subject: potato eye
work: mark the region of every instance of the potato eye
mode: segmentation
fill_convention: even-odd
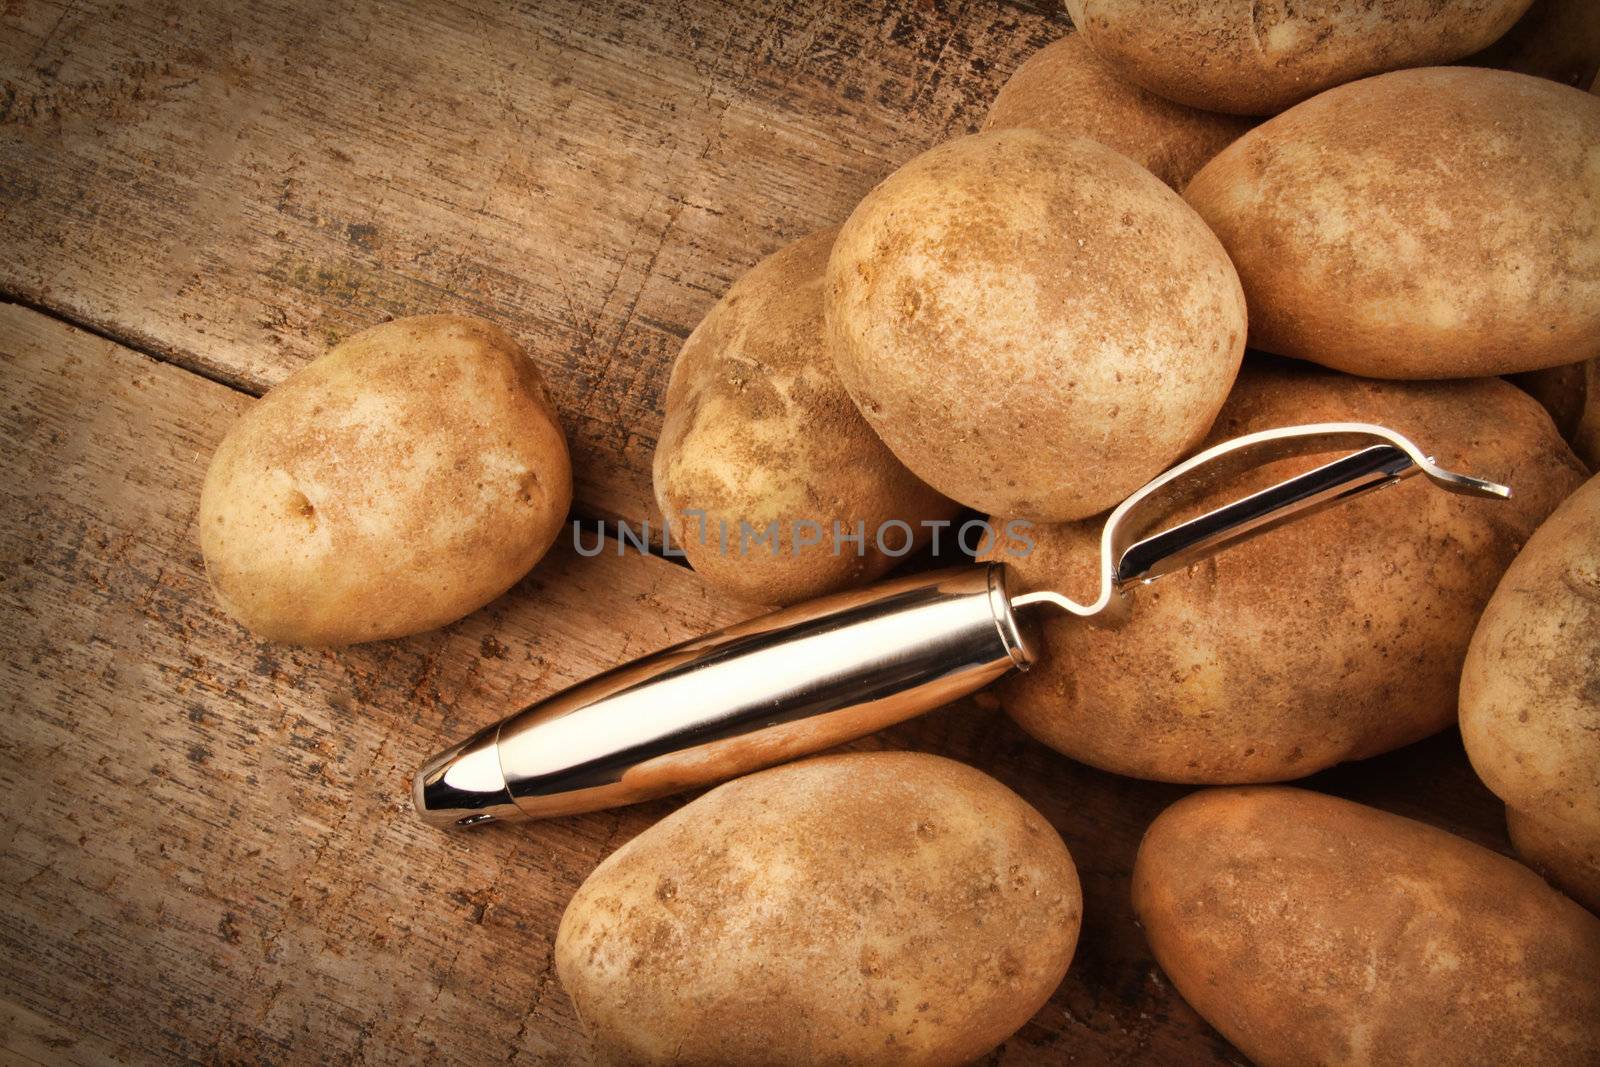
[[[291,490],[288,496],[288,510],[290,514],[308,520],[314,528],[316,522],[316,508],[305,494],[297,490]]]

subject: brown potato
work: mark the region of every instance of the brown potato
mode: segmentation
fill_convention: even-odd
[[[1600,358],[1511,376],[1510,380],[1540,402],[1550,414],[1558,429],[1590,471],[1600,471]]]
[[[1600,349],[1600,99],[1552,82],[1518,74],[1474,68],[1439,68],[1391,73],[1331,90],[1249,131],[1200,170],[1184,194],[1217,233],[1239,270],[1250,305],[1251,346],[1364,375],[1395,378],[1462,377],[1539,370]]]
[[[1489,45],[1509,29],[1531,0],[1383,0],[1328,0],[1301,4],[1272,0],[1064,0],[1074,24],[1104,58],[1129,79],[1166,98],[1195,108],[1246,115],[1270,115],[1334,86],[1383,71],[1453,62]]]
[[[1586,401],[1587,363],[1570,363],[1539,370],[1507,375],[1507,379],[1540,402],[1550,415],[1559,433],[1570,443],[1577,429]]]
[[[1033,808],[989,776],[953,761],[916,752],[833,755],[767,770],[726,783],[664,819],[606,859],[575,894],[562,920],[554,949],[558,972],[604,1063],[623,1065],[891,1064],[918,1067],[963,1064],[999,1044],[1042,1007],[1064,975],[1075,948],[1082,900],[1073,862],[1057,833]]]
[[[208,576],[222,608],[263,639],[313,645],[338,645],[396,637],[430,629],[461,618],[506,591],[547,551],[562,527],[571,499],[571,470],[564,436],[537,369],[508,335],[489,322],[466,316],[436,315],[395,320],[356,334],[272,389],[231,428],[213,456],[200,500],[199,531]]]
[[[1570,440],[1574,451],[1585,463],[1592,472],[1600,473],[1600,357],[1586,361],[1584,366],[1583,383],[1583,406],[1571,435]]]
[[[1538,524],[1585,476],[1537,403],[1502,379],[1408,384],[1361,380],[1277,362],[1247,366],[1212,432],[1213,441],[1283,425],[1348,420],[1378,423],[1405,433],[1447,467],[1506,482],[1515,488],[1510,502],[1441,493],[1420,477],[1284,527],[1132,593],[1131,620],[1118,628],[1101,628],[1063,617],[1044,622],[1042,662],[1002,683],[997,692],[1006,711],[1033,736],[1077,760],[1130,776],[1176,782],[1217,783],[1281,781],[1394,749],[1447,727],[1455,719],[1457,682],[1473,627],[1500,574]],[[1019,587],[1093,595],[1099,521],[1033,530],[1034,550],[1020,558],[1021,539],[1004,540],[991,554],[1014,565]],[[1211,508],[1318,462],[1306,459],[1274,465],[1207,498]]]
[[[1481,618],[1469,648],[1460,684],[1460,726],[1470,759],[1481,778],[1509,807],[1520,851],[1526,843],[1563,886],[1567,883],[1557,865],[1590,869],[1586,879],[1591,887],[1600,879],[1594,859],[1600,852],[1600,479],[1592,478],[1546,520],[1507,570]],[[1570,865],[1552,858],[1569,853]]]
[[[1508,834],[1519,856],[1529,865],[1568,895],[1592,911],[1600,914],[1600,836],[1576,829],[1569,825],[1541,819],[1508,807],[1506,813]]]
[[[1023,63],[1000,90],[983,125],[984,130],[1025,127],[1059,135],[1087,137],[1126,155],[1178,190],[1202,165],[1253,125],[1249,119],[1203,111],[1177,104],[1127,81],[1093,51],[1082,34],[1076,33],[1042,48]]]
[[[1181,800],[1156,819],[1143,838],[1133,873],[1133,904],[1156,958],[1181,995],[1256,1065],[1355,1064],[1437,1066],[1488,1064],[1561,1067],[1600,1060],[1600,921],[1554,891],[1522,865],[1442,830],[1351,802],[1289,787],[1206,790]]]
[[[1213,235],[1170,189],[1133,161],[1095,142],[1012,128],[950,141],[910,161],[866,196],[842,228],[829,263],[826,315],[831,351],[844,384],[867,420],[901,461],[934,488],[963,504],[1018,517],[1056,521],[1099,513],[1151,478],[1202,436],[1225,397],[1242,355],[1246,311],[1233,269]]]
[[[1595,85],[1600,69],[1600,4],[1593,0],[1534,0],[1527,11],[1502,38],[1464,62],[1516,71],[1551,79],[1586,91]]]
[[[823,340],[823,278],[836,229],[808,236],[762,261],[736,282],[689,337],[673,369],[666,397],[666,417],[654,461],[654,482],[659,505],[688,560],[712,584],[740,598],[761,603],[788,603],[811,598],[879,577],[928,535],[922,522],[952,518],[959,509],[908,472],[865,423],[840,382]],[[834,536],[865,533],[859,545]]]

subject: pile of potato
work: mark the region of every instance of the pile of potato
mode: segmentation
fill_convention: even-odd
[[[750,603],[784,604],[873,580],[897,563],[870,532],[897,519],[919,544],[930,527],[974,510],[996,530],[1033,522],[1028,553],[997,537],[986,552],[1013,565],[1020,586],[1080,595],[1094,588],[1099,515],[1201,444],[1272,426],[1341,419],[1380,423],[1412,436],[1447,466],[1514,486],[1510,503],[1450,496],[1413,481],[1226,552],[1137,594],[1131,621],[1115,630],[1049,620],[1040,665],[998,687],[998,702],[1028,733],[1070,757],[1131,777],[1214,786],[1174,804],[1145,834],[1130,891],[1156,957],[1183,997],[1257,1063],[1600,1063],[1600,920],[1519,863],[1422,824],[1278,783],[1409,744],[1459,721],[1474,768],[1505,803],[1515,850],[1575,900],[1600,909],[1600,479],[1600,108],[1600,6],[1583,0],[1374,0],[1066,0],[1077,31],[1022,64],[978,132],[931,148],[883,180],[840,225],[780,249],[735,283],[687,340],[672,375],[654,471],[657,499],[677,542],[706,581]],[[961,1064],[995,1047],[1043,1005],[1071,963],[1083,907],[1072,857],[1044,817],[985,774],[934,756],[879,752],[822,758],[758,773],[711,791],[621,848],[598,868],[569,905],[555,946],[559,972],[604,1061],[625,1064]],[[207,480],[199,519],[208,570],[224,607],[268,639],[334,644],[406,634],[463,616],[512,584],[552,542],[572,492],[564,441],[537,374],[503,333],[477,320],[441,317],[397,321],[353,338],[267,396],[222,443]],[[771,550],[729,554],[704,530],[777,523]],[[1312,465],[1289,460],[1253,474],[1261,485]]]
[[[1071,0],[1077,32],[1028,59],[999,94],[981,132],[933,148],[882,181],[839,228],[780,252],[741,280],[690,339],[675,373],[656,470],[658,501],[701,572],[731,593],[779,603],[841,587],[834,545],[731,559],[693,543],[686,515],[702,511],[730,524],[807,516],[841,520],[926,517],[901,506],[908,474],[1000,528],[1032,519],[1026,547],[998,537],[987,555],[1011,563],[1022,587],[1092,592],[1101,512],[1198,445],[1294,422],[1360,420],[1391,426],[1436,450],[1439,463],[1514,485],[1509,503],[1443,495],[1419,483],[1364,499],[1227,552],[1137,594],[1131,621],[1113,630],[1050,618],[1040,664],[1000,685],[998,701],[1032,735],[1071,757],[1136,778],[1213,785],[1280,782],[1403,746],[1456,723],[1458,703],[1473,764],[1505,799],[1517,850],[1579,900],[1600,905],[1600,482],[1590,481],[1600,412],[1600,99],[1547,79],[1455,63],[1501,38],[1528,2],[1263,4],[1220,0]],[[1600,922],[1517,863],[1425,826],[1304,791],[1260,788],[1199,793],[1159,819],[1143,844],[1132,892],[1156,954],[1181,993],[1241,1049],[1259,1062],[1586,1062],[1600,1057]],[[879,909],[960,890],[967,869],[931,855],[918,861],[920,886],[905,885],[901,853],[882,875],[858,857],[796,865],[783,827],[746,853],[807,877],[816,908],[873,899],[873,909],[799,933],[764,927],[771,879],[725,877],[657,908],[605,864],[569,909],[557,956],[581,1012],[616,1063],[962,1063],[973,1046],[945,1032],[934,1050],[903,1013],[880,1011],[882,974],[854,975],[854,945],[920,922],[886,919]],[[844,392],[855,404],[850,439],[869,442],[848,478],[807,439]],[[900,963],[899,988],[921,988],[966,938],[970,916],[937,912],[950,932]],[[771,804],[837,806],[842,826],[822,848],[851,852],[853,798],[769,778]],[[685,982],[686,1010],[738,1021],[705,1028],[658,1015],[627,973]],[[618,861],[660,878],[694,848],[648,831]],[[723,788],[679,813],[680,826],[770,810]],[[727,956],[786,960],[757,970],[769,984],[716,976]],[[780,315],[802,289],[777,266],[806,250],[806,314]],[[658,960],[644,944],[659,923],[695,953]],[[908,833],[921,808],[879,810],[891,833]],[[967,997],[933,990],[930,1010],[958,1014]],[[1012,928],[991,928],[991,953],[1016,953]],[[1311,465],[1301,460],[1256,472],[1261,485]],[[1529,20],[1570,31],[1545,3]],[[992,987],[973,971],[974,999]]]

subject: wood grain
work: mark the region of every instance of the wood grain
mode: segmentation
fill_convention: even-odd
[[[419,826],[408,812],[406,777],[431,751],[524,702],[620,661],[733,621],[739,610],[717,602],[689,571],[652,557],[556,553],[503,599],[442,632],[335,652],[260,646],[213,607],[193,531],[197,490],[211,449],[250,398],[14,305],[0,305],[0,364],[5,372],[0,528],[0,787],[6,795],[0,869],[0,1048],[17,1061],[91,1063],[185,1059],[277,1063],[442,1062],[586,1063],[580,1028],[549,966],[552,940],[568,896],[602,857],[682,801],[453,836]],[[1113,777],[1064,760],[1025,736],[979,697],[855,746],[909,747],[955,756],[994,774],[1039,808],[1064,835],[1080,870],[1086,901],[1083,935],[1069,977],[1038,1016],[984,1062],[1003,1065],[1237,1062],[1237,1055],[1177,997],[1152,961],[1128,905],[1128,872],[1144,826],[1184,789]],[[1454,735],[1318,777],[1318,786],[1430,821],[1505,851],[1499,803],[1476,781]]]
[[[417,826],[407,810],[406,776],[430,752],[532,697],[741,615],[683,569],[649,557],[552,555],[506,597],[442,632],[331,653],[261,646],[213,608],[194,541],[194,506],[207,455],[255,394],[352,332],[389,316],[448,310],[488,315],[517,334],[545,368],[573,440],[583,512],[636,520],[653,514],[648,476],[667,365],[688,331],[737,274],[788,239],[839,220],[874,181],[920,149],[973,127],[1009,70],[1068,27],[1057,2],[749,0],[595,4],[581,0],[195,4],[166,0],[6,0],[0,29],[0,291],[160,356],[164,364],[16,305],[0,305],[4,457],[0,480],[0,790],[0,1059],[22,1062],[586,1063],[579,1025],[550,968],[550,945],[566,898],[603,856],[682,801],[453,837]],[[1079,865],[1087,906],[1079,954],[1055,998],[986,1064],[1214,1064],[1240,1060],[1169,988],[1129,911],[1127,876],[1143,827],[1184,790],[1108,776],[1063,759],[1027,738],[981,697],[856,745],[920,748],[970,761],[1015,788],[1060,829]],[[1316,778],[1316,786],[1433,822],[1505,852],[1500,804],[1477,783],[1453,735]]]
[[[196,4],[162,0],[7,0],[0,22],[0,291],[257,394],[346,335],[387,317],[444,310],[486,315],[519,335],[545,369],[573,441],[580,510],[638,520],[654,512],[648,478],[668,366],[686,334],[739,273],[788,240],[841,220],[867,188],[917,151],[975,127],[1000,83],[1025,56],[1069,28],[1059,2],[683,0],[657,3],[260,0],[249,4]]]
[[[446,1062],[499,1061],[515,1050],[536,1062],[562,1062],[578,1044],[575,1021],[548,971],[550,941],[566,897],[603,853],[651,821],[647,809],[542,826],[536,839],[510,832],[457,838],[423,828],[409,816],[406,777],[428,751],[525,700],[614,663],[729,620],[688,571],[652,558],[557,555],[504,599],[444,632],[336,653],[259,646],[212,607],[194,540],[195,497],[209,451],[249,398],[11,306],[0,317],[6,451],[0,682],[8,705],[0,735],[0,784],[7,796],[0,889],[4,896],[4,1000],[97,1042],[152,1058],[290,1061],[416,1058],[436,1050]]]

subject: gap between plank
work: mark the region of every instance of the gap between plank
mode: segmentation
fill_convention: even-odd
[[[114,332],[109,325],[103,325],[74,315],[64,309],[14,291],[0,288],[0,301],[18,306],[77,330],[94,336],[157,362],[173,366],[236,392],[256,398],[262,396],[262,391],[252,387],[242,380],[221,374],[192,360],[186,359],[171,351],[165,351],[144,339]]]
[[[120,335],[107,328],[74,316],[62,309],[0,287],[0,303],[16,306],[159,363],[171,366],[238,393],[258,399],[263,393],[244,383],[125,335]],[[645,552],[639,552],[636,544],[620,541],[616,518],[589,514],[574,508],[568,511],[562,530],[570,535],[573,522],[580,524],[585,533],[592,536],[597,527],[607,542],[604,552],[615,552],[619,543],[623,551],[649,556],[688,569],[686,560],[666,553],[652,540]]]

